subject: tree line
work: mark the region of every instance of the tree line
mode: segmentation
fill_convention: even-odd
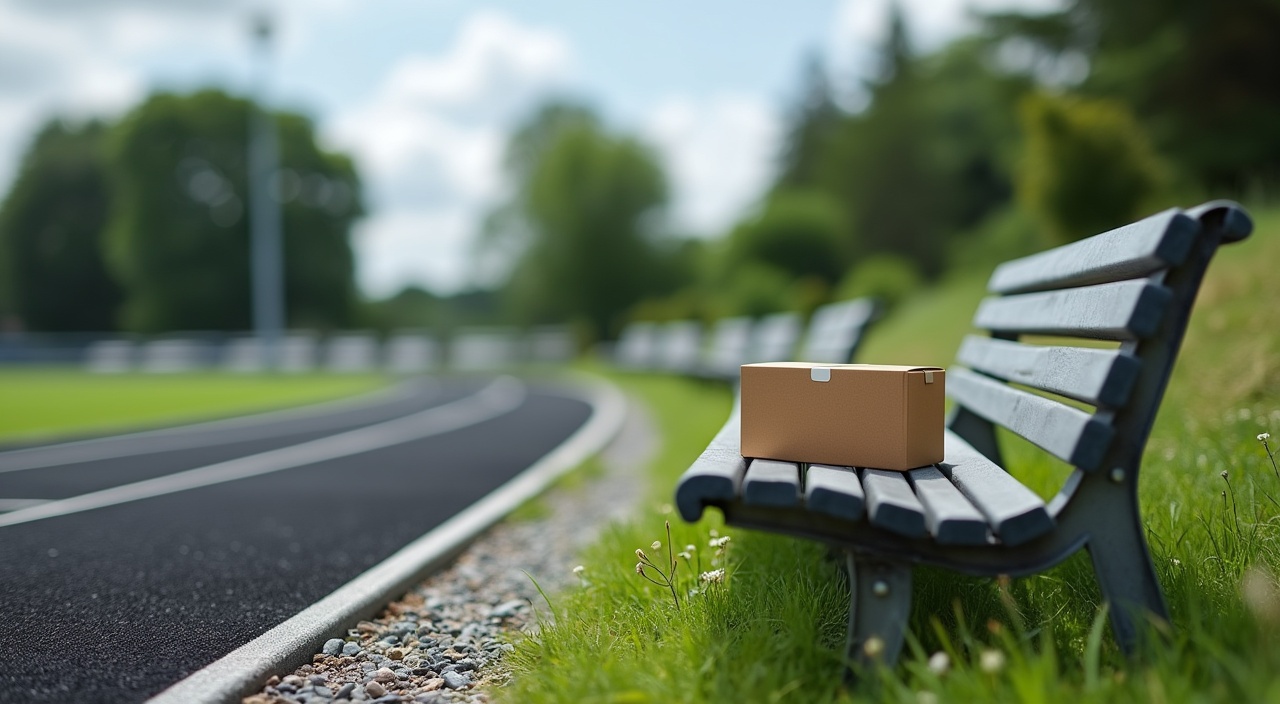
[[[96,331],[243,330],[251,327],[247,160],[248,123],[254,104],[215,89],[187,95],[157,93],[114,123],[95,121],[77,125],[54,119],[38,132],[0,209],[0,310],[13,328],[50,331]],[[309,119],[283,111],[272,115],[278,135],[281,168],[273,179],[272,194],[282,206],[285,258],[284,270],[288,320],[294,326],[329,328],[349,326],[358,314],[349,227],[362,212],[360,183],[351,158],[319,148]]]

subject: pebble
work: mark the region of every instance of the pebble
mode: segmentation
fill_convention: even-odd
[[[342,699],[349,698],[356,687],[356,683],[350,682],[342,686],[335,695],[335,698]]]
[[[326,641],[321,651],[326,655],[333,656],[337,656],[341,654],[346,644],[342,639],[334,638]]]
[[[376,680],[365,685],[365,692],[367,695],[376,699],[386,694],[386,688]]]
[[[526,606],[525,600],[511,600],[501,604],[493,609],[490,613],[491,616],[502,618],[507,618],[514,615]]]
[[[386,683],[396,681],[397,677],[394,671],[387,668],[379,668],[373,675],[375,681]]]
[[[458,689],[470,683],[469,678],[464,675],[459,674],[455,672],[444,672],[441,676],[444,682],[445,686],[451,689]]]
[[[342,647],[341,654],[345,656],[353,657],[361,653],[361,648],[359,644],[355,642],[347,642]]]
[[[387,657],[395,661],[403,660],[406,654],[405,651],[399,648],[393,648],[387,651]]]

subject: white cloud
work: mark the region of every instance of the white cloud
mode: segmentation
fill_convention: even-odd
[[[567,84],[572,74],[572,55],[567,41],[557,32],[523,25],[497,12],[479,11],[466,19],[453,45],[441,55],[413,54],[400,59],[368,102],[336,116],[325,126],[328,141],[354,152],[366,176],[367,190],[373,207],[356,240],[360,283],[367,294],[386,295],[409,283],[424,283],[441,290],[453,290],[468,284],[472,237],[485,208],[497,198],[502,187],[501,157],[507,133],[538,99]]]
[[[677,225],[700,235],[719,235],[762,193],[773,174],[780,131],[780,117],[771,105],[756,97],[739,95],[724,95],[701,99],[678,97],[668,98],[655,107],[644,128],[647,138],[658,147],[666,162],[674,193],[674,215]]]

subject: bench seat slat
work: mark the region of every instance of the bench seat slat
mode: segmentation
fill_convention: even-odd
[[[750,505],[790,507],[800,505],[800,474],[798,465],[794,463],[763,459],[757,459],[750,462],[747,468],[743,485],[743,502]]]
[[[958,403],[974,413],[1000,426],[1007,428],[1062,460],[1087,471],[1095,470],[1109,446],[1114,431],[1112,426],[1085,412],[1050,399],[1017,389],[964,368],[954,368],[948,372],[947,393]]]
[[[866,496],[866,508],[872,524],[889,531],[909,537],[923,537],[926,533],[924,510],[903,472],[867,468],[862,470],[862,483]]]
[[[997,293],[1015,293],[1055,289],[1138,278],[1184,262],[1200,226],[1196,220],[1177,209],[1171,209],[1094,237],[999,265],[989,281],[988,290]]]
[[[1129,340],[1145,338],[1155,333],[1172,298],[1168,289],[1145,280],[1134,280],[1056,291],[987,298],[980,305],[974,320],[975,326],[1000,333],[1060,335],[1110,340]]]
[[[964,340],[957,356],[959,362],[972,368],[1004,379],[1065,396],[1098,406],[1117,407],[1126,403],[1140,370],[1140,362],[1131,355],[1115,350],[1027,345],[1009,341],[970,335]]]
[[[689,522],[696,522],[702,516],[704,505],[709,502],[729,502],[738,497],[747,463],[740,453],[740,430],[739,411],[736,405],[726,423],[694,463],[682,476],[676,489],[676,505],[682,517]]]
[[[912,470],[906,474],[925,513],[926,528],[940,544],[980,545],[988,543],[990,530],[984,515],[970,503],[960,491],[933,465]]]
[[[944,447],[945,461],[938,465],[939,470],[981,511],[999,539],[1007,545],[1020,545],[1048,533],[1054,527],[1054,521],[1041,498],[1001,468],[977,451],[962,438],[949,430],[945,434]]]
[[[838,467],[816,464],[808,466],[805,481],[805,504],[811,510],[850,520],[858,520],[864,515],[865,496],[856,471],[849,467]]]

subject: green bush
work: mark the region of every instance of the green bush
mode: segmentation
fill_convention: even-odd
[[[843,214],[838,204],[830,197],[816,192],[790,191],[774,195],[758,214],[740,223],[729,236],[726,263],[731,270],[742,268],[753,262],[773,267],[791,278],[814,276],[831,285],[838,281],[846,261],[846,253],[840,239],[843,228]]]
[[[1016,184],[1018,196],[1054,239],[1064,243],[1102,232],[1142,216],[1158,198],[1167,180],[1162,163],[1131,113],[1119,102],[1037,94],[1024,99],[1020,113],[1026,138],[1024,160]]]
[[[907,257],[891,254],[877,254],[862,259],[844,278],[837,289],[836,299],[843,300],[869,296],[877,299],[889,309],[918,290],[924,283],[917,267]]]

